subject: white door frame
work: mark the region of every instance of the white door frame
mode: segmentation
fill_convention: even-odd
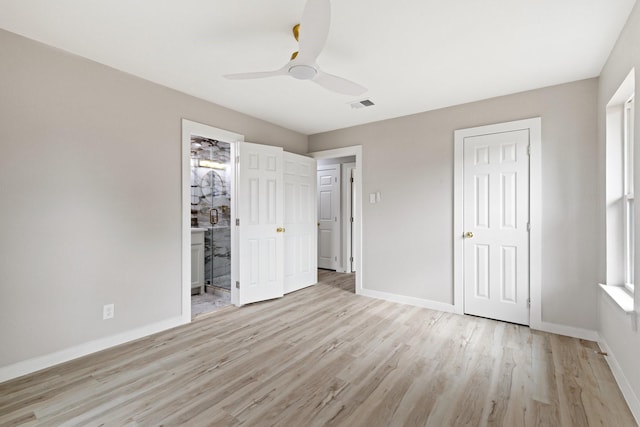
[[[181,230],[182,236],[181,249],[182,255],[181,266],[182,274],[181,313],[182,323],[191,323],[191,224],[190,220],[191,186],[191,181],[190,177],[191,171],[190,153],[191,149],[191,135],[195,134],[201,136],[229,143],[231,151],[231,176],[235,178],[235,163],[236,143],[244,140],[244,135],[242,135],[182,118],[181,170],[182,198],[182,215]],[[231,282],[235,283],[237,275],[237,234],[235,229],[236,207],[235,179],[231,179],[230,193],[232,197],[230,219],[231,217]],[[236,287],[231,285],[231,303],[237,304],[238,296]]]
[[[530,304],[530,327],[534,329],[540,329],[542,325],[541,309],[541,231],[542,219],[541,128],[541,117],[534,118],[490,125],[458,130],[454,131],[454,228],[453,232],[454,264],[454,311],[459,314],[464,314],[464,292],[463,269],[464,265],[463,236],[464,231],[463,208],[464,149],[463,144],[465,138],[472,136],[506,132],[527,129],[530,135],[529,204],[529,213],[531,228],[529,236],[529,268]]]
[[[355,162],[341,164],[342,176],[341,202],[342,208],[341,212],[342,218],[342,266],[344,272],[353,272],[353,265],[350,260],[354,256],[352,252],[352,233],[353,225],[350,220],[352,216],[353,200],[352,201],[353,193],[352,189],[354,183],[351,182],[352,172],[355,168]]]
[[[362,252],[362,180],[362,168],[363,162],[362,145],[347,147],[307,153],[312,157],[316,159],[327,159],[351,156],[355,156],[356,169],[355,170],[356,207],[354,217],[354,229],[353,246],[356,290],[356,294],[362,294],[363,272],[363,268],[364,262]]]

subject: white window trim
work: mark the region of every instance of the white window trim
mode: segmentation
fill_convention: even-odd
[[[624,258],[625,264],[624,279],[624,288],[633,295],[635,288],[634,284],[635,280],[634,264],[635,244],[634,220],[635,216],[634,188],[634,131],[633,127],[634,113],[634,94],[624,103],[623,120],[624,129],[623,134],[624,192],[623,198],[624,226]]]
[[[635,271],[635,238],[636,224],[639,217],[636,212],[634,192],[634,144],[633,125],[635,118],[634,106],[635,82],[635,69],[632,69],[622,82],[606,106],[606,173],[605,194],[606,206],[606,284],[599,284],[603,291],[626,313],[633,313],[635,309],[634,281]]]
[[[625,313],[630,314],[634,313],[634,301],[632,296],[626,291],[624,287],[620,286],[607,285],[603,284],[599,284],[600,287]]]

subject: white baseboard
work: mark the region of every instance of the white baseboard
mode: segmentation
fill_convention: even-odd
[[[530,325],[531,329],[582,339],[598,342],[602,350],[608,354],[606,359],[632,413],[637,423],[640,425],[640,401],[634,392],[610,348],[596,331],[586,329],[546,322],[542,322]],[[454,305],[447,304],[413,297],[405,296],[367,289],[362,289],[357,294],[369,297],[442,311],[454,313],[455,309]]]
[[[596,331],[547,322],[541,322],[539,323],[533,323],[529,326],[532,329],[571,337],[581,339],[598,342],[599,335]]]
[[[357,294],[369,297],[379,299],[415,306],[441,311],[453,313],[454,311],[454,306],[450,304],[434,301],[413,297],[366,289],[362,289]]]
[[[185,323],[180,316],[128,331],[115,335],[91,341],[46,355],[37,357],[2,367],[0,367],[0,383],[59,364],[93,353],[166,330],[167,330]]]
[[[600,335],[598,343],[602,351],[608,353],[605,358],[622,393],[638,425],[640,425],[640,400],[631,387],[613,352],[604,339]]]
[[[360,289],[359,295],[405,304],[416,306],[452,313],[457,313],[455,305],[423,299],[367,289]],[[599,334],[595,331],[547,322],[542,322],[530,325],[531,329],[567,336],[575,338],[588,340],[597,342],[599,338]]]

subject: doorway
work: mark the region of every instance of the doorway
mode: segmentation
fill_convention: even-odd
[[[238,306],[281,296],[285,293],[315,284],[317,280],[316,236],[315,159],[286,152],[280,147],[245,142],[242,135],[183,119],[182,146],[182,323],[191,322],[191,279],[198,276],[196,263],[192,263],[192,254],[198,253],[190,247],[199,240],[191,237],[193,216],[191,203],[196,203],[191,186],[196,185],[208,174],[211,179],[206,180],[197,197],[205,197],[209,192],[216,193],[209,183],[221,181],[207,171],[192,183],[191,170],[191,140],[194,135],[199,142],[204,138],[208,144],[216,145],[215,141],[228,143],[230,164],[226,172],[230,178],[228,184],[219,184],[228,189],[230,198],[223,197],[220,207],[229,205],[231,275],[224,278],[224,283],[230,277],[230,303]],[[216,212],[209,206],[204,221],[220,223],[220,212]],[[215,160],[204,159],[207,167],[215,169]],[[288,253],[286,260],[282,253]]]
[[[454,306],[457,313],[467,313],[537,327],[541,324],[540,262],[541,206],[540,164],[541,118],[529,119],[455,131],[454,164]]]
[[[244,140],[244,136],[199,123],[182,119],[182,282],[181,291],[182,323],[189,323],[192,319],[192,294],[201,297],[195,303],[203,306],[194,308],[194,312],[211,311],[220,305],[237,301],[237,295],[233,286],[236,273],[234,268],[235,260],[231,258],[236,246],[236,237],[230,227],[236,215],[236,201],[231,198],[235,193],[235,169],[236,143]]]
[[[362,245],[362,171],[363,163],[361,146],[347,147],[309,153],[309,155],[318,161],[318,165],[327,164],[341,164],[343,173],[342,177],[343,185],[341,189],[341,207],[338,221],[343,231],[340,243],[340,260],[336,271],[343,272],[353,271],[355,278],[355,294],[361,294],[363,281],[362,266],[364,261],[361,249]],[[348,190],[344,189],[344,171],[348,169]],[[351,202],[344,202],[344,198],[350,196]]]
[[[342,272],[350,273],[354,271],[354,260],[352,243],[355,211],[354,206],[355,166],[355,156],[344,156],[342,157],[318,160],[317,184],[318,192],[317,202],[318,208],[318,264],[319,268]]]
[[[191,185],[190,221],[191,225],[191,261],[192,265],[191,284],[191,314],[192,318],[214,311],[231,304],[231,226],[231,182],[233,178],[231,160],[231,144],[192,133],[190,141]]]
[[[231,237],[231,304],[243,305],[240,296],[260,287],[254,279],[276,277],[282,266],[278,263],[271,268],[265,262],[251,263],[259,258],[240,254],[240,250],[249,250],[253,254],[267,253],[277,254],[282,246],[283,238],[286,228],[291,248],[304,248],[299,242],[313,243],[300,254],[309,253],[310,257],[298,257],[299,260],[310,259],[309,268],[305,268],[306,262],[300,262],[296,275],[306,287],[315,283],[317,268],[316,242],[315,197],[297,197],[291,198],[283,191],[280,176],[285,175],[284,183],[289,188],[298,188],[293,194],[307,194],[315,196],[315,182],[316,158],[321,159],[355,156],[355,188],[358,195],[362,194],[361,183],[362,148],[358,146],[309,154],[311,162],[304,160],[304,156],[286,155],[283,172],[283,148],[246,143],[242,135],[183,119],[182,127],[182,303],[181,321],[188,324],[191,320],[191,231],[190,144],[192,135],[230,143],[231,173],[230,192],[234,199],[230,205],[232,226]],[[361,204],[358,198],[354,218],[354,254],[360,254],[361,242]],[[310,215],[300,215],[292,223],[292,218],[284,218],[277,213],[286,210],[287,201],[298,200],[292,212],[304,212],[305,199],[309,201]],[[265,220],[264,246],[248,237],[249,228]],[[255,210],[262,197],[283,202],[267,203],[267,208]],[[356,272],[361,270],[362,256],[355,255],[354,262]],[[362,288],[362,275],[355,275],[356,293]],[[303,225],[307,221],[314,232],[310,236]],[[240,206],[245,210],[244,220],[238,214]],[[289,227],[282,226],[278,218],[284,219]],[[252,174],[265,166],[265,173]],[[262,157],[256,152],[252,153],[253,148],[264,153]],[[250,241],[239,244],[243,238]],[[296,288],[302,287],[298,284],[289,286]],[[298,234],[289,232],[295,230]]]

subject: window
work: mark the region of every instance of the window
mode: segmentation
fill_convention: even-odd
[[[635,227],[636,222],[634,188],[634,131],[635,109],[634,105],[635,83],[635,70],[632,69],[608,103],[606,109],[606,245],[606,284],[603,289],[626,310],[633,310],[633,298],[635,287]]]
[[[634,164],[633,160],[634,144],[633,122],[634,118],[634,98],[633,95],[624,103],[623,112],[623,174],[624,178],[623,191],[624,219],[623,217],[624,230],[623,234],[624,246],[623,250],[624,254],[624,285],[630,292],[634,292],[634,187],[633,183],[634,177]]]

